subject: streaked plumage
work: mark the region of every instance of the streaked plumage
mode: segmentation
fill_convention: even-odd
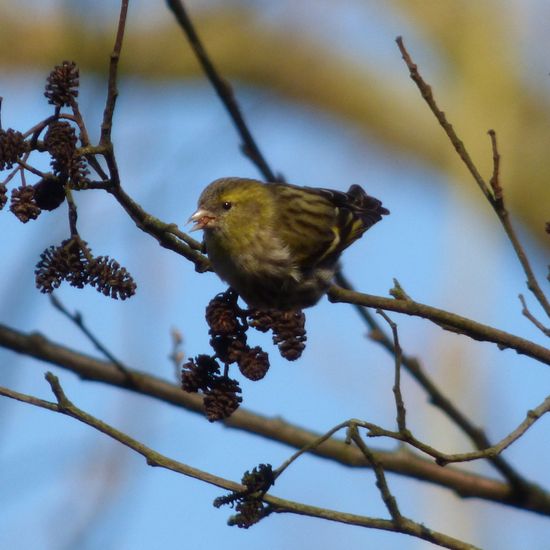
[[[250,306],[260,309],[298,309],[314,305],[327,289],[334,275],[338,258],[343,251],[388,212],[377,199],[368,196],[360,186],[353,184],[346,193],[327,189],[303,187],[280,183],[263,183],[257,180],[240,178],[222,178],[211,183],[200,196],[197,211],[190,218],[197,223],[192,230],[202,229],[207,252],[215,272],[239,293]]]

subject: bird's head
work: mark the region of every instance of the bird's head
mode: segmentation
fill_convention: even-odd
[[[234,177],[236,178],[223,178],[216,180],[206,187],[199,198],[198,208],[189,220],[195,223],[190,231],[203,230],[210,232],[216,232],[230,233],[250,227],[256,227],[261,223],[264,213],[265,193],[264,184],[256,180]]]

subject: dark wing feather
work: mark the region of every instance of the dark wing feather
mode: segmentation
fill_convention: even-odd
[[[381,220],[383,215],[389,214],[389,211],[383,207],[381,201],[367,194],[360,185],[352,185],[347,192],[343,192],[326,189],[318,189],[319,193],[327,197],[338,210],[338,228],[340,232],[341,247],[340,252],[361,236],[366,231],[376,223]]]
[[[335,262],[343,250],[360,237],[369,228],[390,212],[382,206],[380,201],[370,196],[358,185],[352,185],[347,192],[319,188],[299,187],[288,184],[268,184],[278,200],[276,232],[290,249],[293,257],[296,258],[297,266],[303,269],[312,268],[320,264],[329,264]]]

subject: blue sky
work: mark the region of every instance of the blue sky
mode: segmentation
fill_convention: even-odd
[[[392,212],[343,255],[347,276],[364,292],[386,295],[395,276],[416,300],[457,312],[544,343],[534,328],[521,316],[517,293],[525,291],[524,277],[497,222],[481,198],[475,206],[446,182],[446,176],[388,151],[354,127],[314,109],[295,105],[272,93],[235,86],[254,133],[272,166],[292,183],[345,189],[354,182],[362,185]],[[426,548],[425,542],[291,515],[274,517],[247,531],[225,526],[229,509],[215,510],[210,503],[221,491],[171,473],[147,467],[142,459],[71,419],[1,399],[0,486],[9,505],[0,518],[0,547],[37,548],[211,548],[222,543],[229,549],[332,548],[345,542],[346,548]],[[97,255],[110,254],[128,268],[138,282],[138,295],[125,302],[110,301],[92,289],[60,288],[59,297],[69,308],[81,310],[89,326],[118,357],[129,365],[174,380],[173,366],[168,359],[171,327],[182,330],[187,357],[208,351],[208,337],[203,315],[208,300],[225,287],[213,274],[197,275],[192,266],[135,228],[110,197],[98,190],[77,194],[80,232]],[[258,176],[254,168],[239,152],[235,133],[224,111],[204,82],[160,83],[123,80],[113,136],[125,189],[145,208],[162,219],[184,225],[202,189],[215,178],[229,175]],[[292,364],[279,359],[266,338],[256,337],[270,353],[272,366],[264,381],[243,384],[245,407],[323,432],[347,418],[356,417],[393,427],[393,360],[365,337],[365,328],[350,307],[323,302],[307,312],[308,344],[302,360]],[[424,321],[394,315],[405,351],[419,357],[439,385],[497,440],[511,430],[547,394],[549,369],[517,355],[446,333]],[[210,424],[203,418],[151,400],[80,380],[68,373],[54,368],[70,398],[80,407],[174,458],[234,480],[261,461],[279,465],[293,450]],[[61,208],[23,226],[7,210],[0,213],[4,269],[0,270],[0,321],[26,331],[37,330],[56,340],[90,353],[95,351],[34,287],[33,267],[43,249],[67,237],[67,217]],[[405,514],[432,527],[487,548],[512,549],[522,546],[542,550],[547,542],[547,519],[493,505],[459,500],[446,492],[394,476],[388,478]],[[352,471],[306,455],[274,487],[277,495],[355,513],[386,515],[369,472]],[[26,129],[50,112],[41,91],[44,74],[19,74],[0,78],[3,126]],[[429,405],[410,377],[404,374],[403,389],[411,425],[421,437],[446,450],[467,450],[466,441]],[[532,479],[549,486],[548,420],[544,419],[505,455]],[[50,367],[0,349],[0,384],[51,399],[43,374]],[[93,134],[99,126],[104,94],[103,83],[83,75],[81,105]],[[526,241],[538,274],[546,274],[544,253]]]

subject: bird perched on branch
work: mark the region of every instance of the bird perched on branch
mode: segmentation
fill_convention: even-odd
[[[301,187],[283,183],[265,183],[252,179],[230,177],[216,180],[204,189],[198,201],[198,209],[190,218],[195,224],[191,231],[203,230],[206,250],[214,271],[236,291],[251,307],[260,309],[296,310],[314,305],[327,290],[336,271],[338,259],[344,249],[361,237],[363,233],[389,212],[378,200],[370,196],[358,185],[352,185],[347,192],[319,188]]]

